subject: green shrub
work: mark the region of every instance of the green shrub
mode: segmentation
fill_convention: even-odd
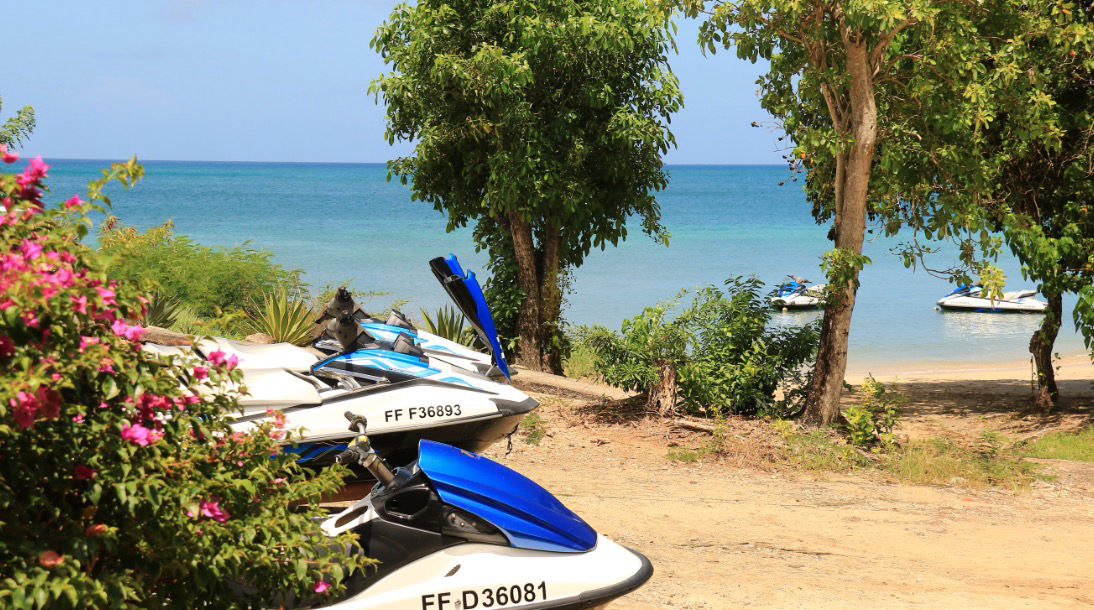
[[[852,445],[861,448],[891,448],[894,444],[894,437],[892,432],[898,421],[900,407],[906,403],[906,398],[892,387],[887,387],[869,375],[859,390],[861,397],[859,402],[841,411],[844,420],[843,424]]]
[[[223,317],[228,313],[242,311],[251,303],[283,286],[289,286],[292,293],[299,293],[301,286],[301,270],[288,270],[272,262],[272,253],[243,246],[225,249],[202,246],[183,236],[174,235],[172,222],[142,233],[133,228],[121,225],[116,217],[110,217],[101,225],[99,236],[100,251],[105,257],[107,271],[119,281],[157,291],[178,299],[198,317],[205,319]]]
[[[705,414],[732,413],[742,415],[783,414],[794,409],[803,396],[803,389],[808,380],[808,364],[815,357],[818,341],[819,323],[811,323],[799,328],[781,329],[768,327],[772,313],[762,293],[762,285],[756,278],[736,278],[726,279],[724,290],[714,286],[702,288],[690,294],[685,290],[675,299],[643,310],[638,316],[624,322],[619,334],[600,327],[583,330],[574,341],[590,346],[595,354],[595,368],[606,382],[634,391],[649,392],[659,380],[662,364],[669,363],[674,368],[684,406],[691,412]],[[682,300],[689,295],[691,300],[673,317]],[[783,389],[783,398],[777,401],[775,396],[778,389]]]
[[[267,294],[260,300],[252,304],[247,327],[250,332],[267,334],[279,342],[287,342],[296,345],[304,345],[310,342],[317,315],[305,300],[293,298],[289,290],[283,286]]]
[[[103,208],[74,197],[58,208],[43,209],[39,197],[48,166],[36,159],[21,176],[0,176],[0,355],[0,608],[86,607],[90,608],[278,606],[290,596],[302,605],[320,601],[327,580],[335,584],[326,595],[336,594],[341,580],[365,561],[329,548],[352,548],[352,537],[326,538],[318,527],[320,497],[341,487],[341,467],[309,476],[277,445],[287,432],[273,422],[244,433],[232,431],[225,415],[241,412],[233,386],[243,378],[221,351],[210,353],[208,363],[192,357],[153,357],[137,345],[143,329],[128,322],[143,315],[142,288],[104,272],[100,255],[79,243],[91,224],[86,213]],[[115,165],[101,183],[92,184],[90,200],[96,202],[107,179],[116,178],[129,185],[140,172],[133,162]]]
[[[171,328],[177,321],[180,312],[181,298],[170,296],[158,291],[154,291],[149,296],[145,314],[143,319],[144,325],[157,326],[163,328]]]

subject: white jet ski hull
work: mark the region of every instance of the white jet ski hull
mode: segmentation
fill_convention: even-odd
[[[1043,313],[1047,307],[1046,302],[1031,298],[1019,298],[1015,300],[992,300],[987,298],[968,296],[955,296],[941,299],[937,302],[938,306],[945,310],[978,312],[985,313]]]
[[[468,543],[443,548],[400,567],[364,589],[324,608],[335,610],[400,610],[406,608],[433,610],[570,609],[598,607],[639,587],[649,579],[652,569],[649,559],[597,533],[595,546],[591,550],[579,553],[540,551],[490,544]],[[367,497],[325,521],[322,527],[331,536],[363,526],[378,516]]]

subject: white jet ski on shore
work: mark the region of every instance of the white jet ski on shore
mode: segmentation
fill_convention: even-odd
[[[775,293],[770,299],[770,303],[774,307],[786,310],[796,310],[815,309],[821,307],[825,304],[825,292],[826,285],[812,285],[808,279],[794,275],[788,275],[786,281],[780,284]]]
[[[444,442],[469,451],[481,451],[513,432],[524,415],[537,407],[539,403],[508,383],[509,370],[500,347],[490,312],[473,273],[464,274],[453,257],[449,260],[435,259],[437,267],[461,272],[444,276],[461,294],[461,309],[476,316],[469,320],[485,343],[495,348],[484,365],[445,365],[424,352],[408,334],[399,334],[391,344],[380,343],[350,314],[344,311],[328,325],[326,335],[317,342],[336,341],[341,349],[311,350],[289,344],[255,345],[219,338],[203,341],[192,349],[145,344],[146,351],[168,355],[193,355],[203,358],[218,350],[228,357],[236,355],[247,393],[238,401],[244,412],[232,423],[237,430],[246,430],[271,417],[284,417],[286,428],[305,430],[286,450],[300,455],[300,462],[313,467],[329,464],[337,453],[344,450],[354,434],[346,430],[342,413],[348,409],[369,418],[375,448],[385,457],[404,462],[415,453],[420,439]]]
[[[1043,313],[1048,306],[1047,302],[1032,298],[1036,294],[1036,290],[1028,289],[1008,292],[1004,292],[1001,299],[992,299],[985,295],[981,285],[958,287],[938,301],[937,305],[943,310],[988,313]]]
[[[347,411],[356,438],[336,459],[368,469],[379,483],[365,497],[323,522],[322,529],[331,537],[348,531],[357,534],[362,553],[381,562],[377,567],[350,575],[343,596],[319,607],[342,610],[422,610],[573,609],[599,607],[642,586],[653,573],[649,559],[599,534],[542,487],[513,471],[479,455],[427,440],[420,441],[416,460],[392,472],[374,451],[365,433],[372,423]]]

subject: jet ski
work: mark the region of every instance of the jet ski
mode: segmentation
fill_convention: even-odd
[[[512,470],[476,454],[429,440],[419,440],[416,460],[393,471],[378,457],[365,433],[372,425],[365,418],[346,412],[357,438],[336,459],[368,469],[378,482],[366,496],[322,523],[323,532],[332,537],[348,531],[357,535],[361,553],[380,561],[379,566],[349,575],[345,594],[321,607],[342,610],[388,610],[414,608],[427,610],[530,609],[574,609],[600,606],[643,585],[653,573],[648,558],[597,533],[542,487]]]
[[[268,418],[284,418],[286,428],[305,430],[284,450],[299,454],[301,464],[318,467],[330,464],[336,454],[346,448],[353,435],[345,430],[341,414],[348,408],[371,418],[374,447],[384,456],[399,462],[412,458],[421,438],[444,442],[469,451],[481,451],[513,432],[525,414],[539,406],[536,401],[508,383],[510,372],[499,343],[490,311],[473,274],[463,272],[453,256],[451,265],[441,258],[438,267],[446,270],[445,278],[476,318],[472,321],[484,343],[495,348],[485,366],[442,366],[406,333],[400,333],[391,344],[379,343],[347,308],[353,309],[352,298],[337,305],[320,341],[336,341],[339,351],[307,349],[288,344],[253,345],[216,337],[199,343],[193,349],[144,344],[147,351],[168,355],[193,354],[204,359],[215,352],[237,359],[247,393],[238,400],[243,411],[231,424],[239,431],[250,429]]]
[[[1043,313],[1048,306],[1047,302],[1032,298],[1037,292],[1031,289],[1027,289],[1016,291],[1004,292],[1001,299],[992,299],[985,295],[981,284],[971,286],[960,286],[939,300],[937,304],[942,310],[979,312],[984,313]]]
[[[348,312],[361,326],[359,349],[386,349],[390,351],[411,352],[428,359],[429,366],[449,370],[464,370],[496,378],[510,378],[511,372],[505,362],[491,313],[474,274],[463,270],[454,254],[446,258],[437,257],[429,262],[431,270],[475,332],[481,345],[486,347],[488,354],[416,328],[401,312],[394,310],[383,320],[369,314],[356,305],[346,288],[340,288],[318,321],[317,325]],[[321,327],[317,327],[312,347],[329,355],[343,351],[341,344]]]
[[[824,292],[827,285],[812,285],[808,279],[794,275],[788,275],[786,280],[780,284],[775,293],[770,299],[770,303],[774,307],[786,310],[793,309],[815,309],[825,304]]]

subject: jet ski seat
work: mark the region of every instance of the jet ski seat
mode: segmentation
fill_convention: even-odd
[[[322,403],[322,398],[314,385],[284,370],[274,369],[243,369],[243,382],[249,393],[240,397],[239,403],[246,411],[263,411],[270,408],[277,409],[295,406],[314,406]]]
[[[317,362],[318,358],[304,349],[288,343],[264,344],[249,344],[217,337],[211,340],[202,342],[199,346],[200,351],[206,356],[211,352],[219,350],[229,356],[234,355],[238,358],[238,366],[243,369],[284,369],[305,372],[310,370],[311,366]]]

